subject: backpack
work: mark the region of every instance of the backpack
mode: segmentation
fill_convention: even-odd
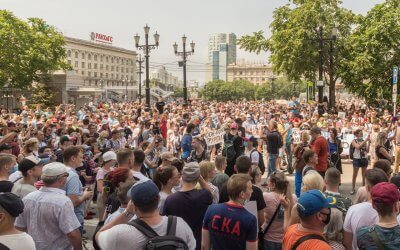
[[[325,242],[327,241],[321,235],[315,234],[308,234],[304,236],[303,236],[300,238],[292,245],[291,250],[295,250],[304,242],[309,240],[314,239]]]
[[[354,147],[352,142],[354,141],[352,141],[350,144],[349,155],[351,160],[352,159],[354,158],[353,154],[354,156],[355,147]]]
[[[222,156],[225,156],[229,162],[230,161],[234,159],[235,159],[236,153],[234,146],[234,140],[238,137],[236,136],[232,137],[230,140],[228,136],[225,137],[228,138],[224,140],[224,143],[222,151]]]
[[[250,154],[250,159],[252,154],[252,153],[256,151],[258,153],[259,157],[259,159],[258,166],[262,174],[264,174],[265,170],[265,164],[263,158],[263,154],[258,151],[259,150],[253,149]]]
[[[187,243],[182,239],[176,236],[175,237],[177,222],[177,216],[168,216],[168,220],[167,233],[164,237],[157,234],[154,230],[143,221],[139,219],[137,219],[128,222],[128,225],[134,226],[138,230],[147,238],[147,240],[143,248],[145,250],[189,250]]]

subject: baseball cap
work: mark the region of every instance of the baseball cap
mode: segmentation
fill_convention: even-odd
[[[312,215],[320,211],[321,209],[334,207],[336,203],[336,198],[327,196],[324,195],[321,191],[317,190],[310,190],[301,194],[300,199],[299,197],[297,208],[298,206],[298,211],[299,215],[303,217],[307,217]]]
[[[62,136],[59,141],[60,144],[63,144],[65,142],[70,141],[72,140],[68,137],[70,136],[65,136],[67,135],[63,136]]]
[[[117,157],[115,152],[111,151],[106,151],[108,152],[104,153],[102,157],[103,157],[103,161],[106,162],[110,161],[111,160],[117,160]]]
[[[145,180],[147,181],[139,181],[134,184],[129,191],[128,194],[129,197],[135,205],[140,207],[143,206],[147,205],[153,202],[154,200],[159,199],[159,190],[157,186],[150,180]]]
[[[38,165],[43,166],[47,160],[41,159],[33,155],[30,156],[26,157],[18,164],[18,170],[22,172],[26,172],[31,169]]]
[[[0,146],[0,151],[7,150],[11,149],[12,147],[12,146],[6,143],[2,144]]]
[[[182,180],[188,182],[192,182],[197,181],[200,175],[200,168],[198,163],[196,162],[189,162],[191,163],[187,163],[183,168],[182,173]]]
[[[67,173],[67,169],[63,163],[56,162],[52,162],[44,166],[42,170],[42,177],[53,177],[58,176],[62,174]]]
[[[232,129],[238,129],[238,127],[237,123],[232,123],[230,127]]]
[[[378,203],[389,204],[393,204],[399,201],[400,199],[400,192],[398,188],[395,184],[387,182],[382,182],[373,186],[371,190],[371,197],[373,202]]]
[[[21,199],[16,195],[12,193],[0,193],[0,205],[3,209],[7,211],[8,214],[15,218],[17,217],[23,212],[24,208],[24,204]]]

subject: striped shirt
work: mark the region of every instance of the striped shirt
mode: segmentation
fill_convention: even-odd
[[[57,249],[73,249],[73,248],[68,239],[67,234],[73,231],[81,226],[74,212],[74,208],[71,200],[65,195],[65,191],[57,188],[42,187],[40,190],[30,193],[22,199],[25,207],[23,213],[16,219],[15,226],[26,229],[27,233],[32,236],[38,250]]]

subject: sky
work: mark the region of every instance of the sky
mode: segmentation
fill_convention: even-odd
[[[178,51],[182,50],[181,38],[184,33],[187,37],[187,43],[193,40],[196,44],[195,53],[188,57],[187,76],[188,80],[197,80],[202,84],[205,79],[205,68],[204,64],[208,62],[207,46],[209,34],[234,32],[238,38],[247,34],[251,34],[255,31],[263,30],[266,36],[270,36],[269,25],[272,21],[273,12],[277,7],[287,4],[288,0],[150,0],[23,0],[0,0],[0,9],[6,9],[13,12],[17,16],[21,18],[36,17],[42,18],[52,25],[56,27],[67,36],[89,40],[91,31],[113,36],[113,45],[128,49],[135,50],[133,36],[137,33],[142,37],[141,42],[142,44],[144,33],[143,28],[147,23],[150,27],[150,34],[154,34],[156,30],[160,35],[160,46],[151,52],[150,59],[151,70],[163,64],[171,73],[182,79],[182,69],[177,67],[178,61],[182,59],[174,55],[172,45],[175,41],[179,44]],[[359,14],[364,14],[376,4],[384,2],[384,0],[343,0],[343,6]],[[248,53],[238,48],[237,58],[243,58],[250,62],[268,63],[268,56],[265,52],[258,55],[252,53]],[[154,42],[152,36],[149,42]]]

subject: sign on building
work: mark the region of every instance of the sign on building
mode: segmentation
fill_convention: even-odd
[[[94,32],[91,32],[90,36],[90,40],[94,42],[104,43],[105,44],[109,44],[111,45],[113,41],[113,37],[111,36],[106,35]]]

